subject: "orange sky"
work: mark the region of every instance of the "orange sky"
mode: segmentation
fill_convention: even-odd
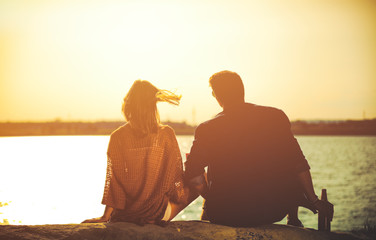
[[[0,121],[52,120],[58,118],[65,120],[121,120],[121,101],[134,80],[141,78],[148,80],[160,88],[174,90],[183,95],[181,106],[175,107],[163,103],[159,104],[162,120],[200,122],[210,118],[220,110],[212,96],[208,84],[208,78],[215,72],[226,69],[238,72],[243,79],[246,89],[246,100],[257,104],[274,106],[283,109],[291,119],[362,119],[364,111],[367,118],[376,118],[376,2],[371,0],[329,0],[207,1],[118,1],[112,0],[104,2],[84,0],[76,1],[22,1],[2,0],[0,4]]]

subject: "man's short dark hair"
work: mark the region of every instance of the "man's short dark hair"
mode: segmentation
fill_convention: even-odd
[[[210,77],[209,82],[218,100],[224,104],[230,104],[235,103],[244,102],[244,87],[241,77],[236,73],[231,71],[225,70],[226,71],[221,71],[214,74]]]

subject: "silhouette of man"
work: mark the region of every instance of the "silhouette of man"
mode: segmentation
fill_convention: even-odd
[[[276,108],[260,106],[244,102],[244,84],[236,72],[222,71],[212,75],[209,81],[214,96],[223,109],[216,117],[199,125],[195,132],[195,138],[189,155],[185,165],[185,175],[187,182],[201,194],[205,200],[204,214],[210,222],[220,224],[232,226],[253,226],[263,224],[268,224],[279,221],[288,215],[288,225],[302,226],[297,214],[298,206],[305,206],[315,213],[319,211],[328,214],[331,218],[333,214],[333,205],[318,199],[314,191],[308,163],[290,129],[290,123],[284,112]],[[207,178],[205,181],[205,167],[207,167]]]

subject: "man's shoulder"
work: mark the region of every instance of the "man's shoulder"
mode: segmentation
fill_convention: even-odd
[[[284,112],[280,109],[275,107],[269,106],[258,105],[254,104],[253,107],[254,107],[256,111],[263,112],[273,113],[275,114],[282,113]]]
[[[261,117],[268,117],[274,119],[282,118],[286,118],[287,117],[283,110],[280,109],[275,107],[258,105],[254,105],[254,109],[256,117],[258,115]]]
[[[253,119],[261,119],[265,121],[271,121],[275,122],[276,121],[288,119],[284,111],[278,108],[269,106],[258,105],[256,104],[246,103],[242,111],[247,112],[247,116]],[[223,123],[226,122],[226,112],[221,112],[211,119],[204,122],[198,125],[196,129],[196,133],[198,132],[202,133],[207,132],[212,132],[222,127]]]
[[[286,116],[283,110],[280,109],[275,107],[259,105],[255,104],[247,103],[244,106],[243,111],[248,112],[256,118],[259,117],[269,116],[270,117],[281,117]],[[211,119],[206,121],[199,124],[197,128],[202,129],[210,128],[215,126],[221,124],[222,121],[225,121],[226,116],[226,112],[221,112]]]
[[[197,132],[197,128],[199,130],[207,129],[212,127],[216,125],[220,122],[221,122],[224,116],[224,114],[225,113],[221,112],[219,113],[214,117],[213,118],[203,122],[197,126],[196,130]]]

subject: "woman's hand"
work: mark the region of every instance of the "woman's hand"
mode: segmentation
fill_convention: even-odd
[[[108,222],[109,219],[103,216],[102,217],[92,218],[93,219],[88,219],[82,222],[83,223],[101,223]]]
[[[106,205],[103,215],[103,216],[96,218],[88,219],[82,222],[83,223],[100,223],[107,222],[109,221],[111,216],[114,209],[111,207]]]

